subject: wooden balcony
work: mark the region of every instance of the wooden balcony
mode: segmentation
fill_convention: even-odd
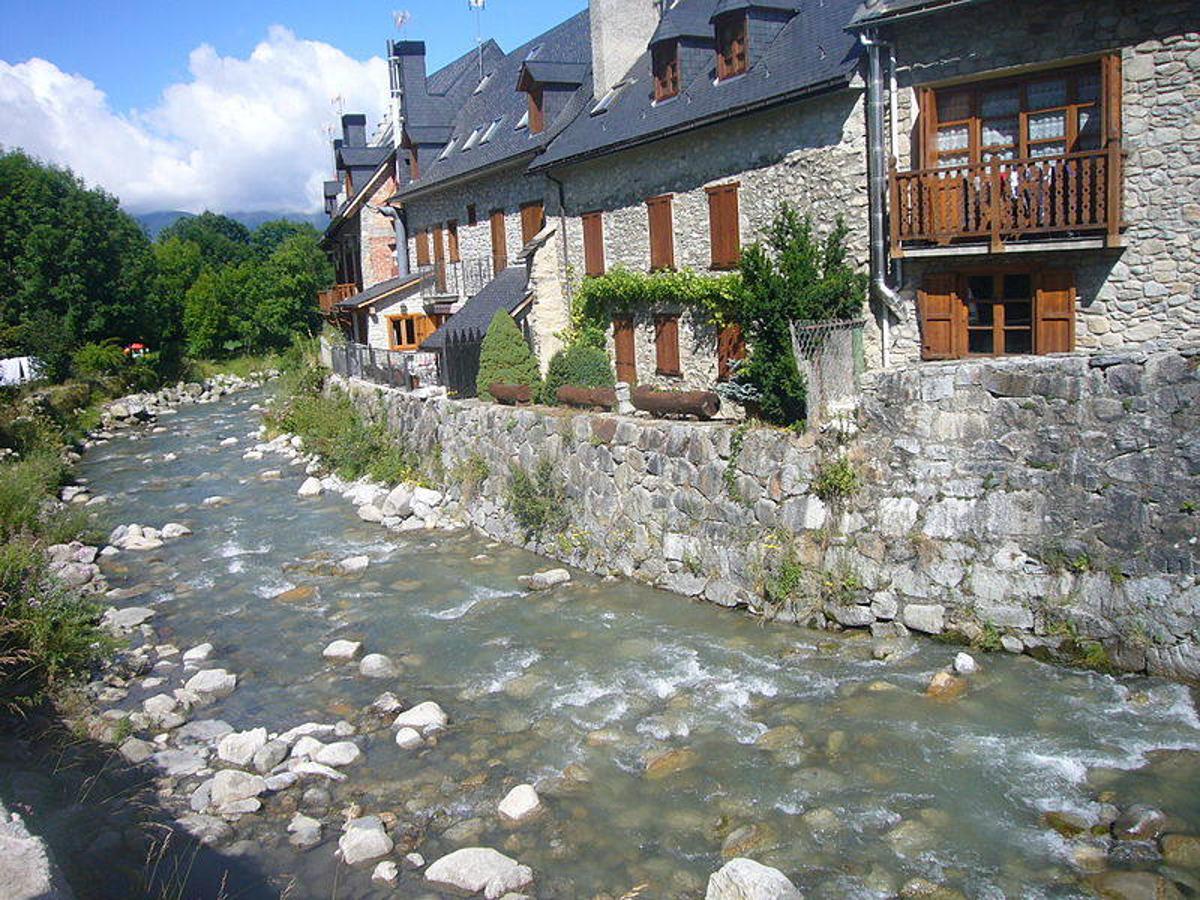
[[[318,292],[318,302],[321,313],[326,316],[334,315],[334,307],[342,301],[358,293],[359,289],[356,284],[339,284],[328,290]]]
[[[960,245],[987,243],[990,252],[1003,252],[1013,241],[1034,246],[1036,242],[1086,240],[1098,246],[1121,246],[1123,162],[1119,144],[1114,143],[1109,149],[1052,156],[925,169],[891,173],[890,235],[892,257],[902,257],[924,249],[927,254]]]

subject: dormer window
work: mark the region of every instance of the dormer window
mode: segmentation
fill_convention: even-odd
[[[544,88],[539,84],[531,84],[528,89],[528,122],[530,134],[538,134],[544,130]]]
[[[747,33],[748,18],[745,12],[729,14],[718,19],[716,23],[716,34],[717,72],[718,80],[723,80],[743,74],[748,70]]]
[[[660,102],[677,96],[680,90],[680,75],[678,41],[670,40],[654,45],[652,52],[652,66],[654,79],[655,101]]]
[[[493,120],[481,137],[480,144],[486,144],[491,141],[502,122],[503,117]]]

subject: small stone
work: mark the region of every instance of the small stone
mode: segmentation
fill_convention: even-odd
[[[704,900],[802,900],[802,895],[784,874],[778,870],[746,858],[734,858],[710,876]]]
[[[699,761],[699,756],[695,751],[688,749],[677,749],[666,751],[653,756],[647,761],[645,769],[645,777],[652,779],[660,779],[693,768]]]
[[[530,785],[524,784],[516,786],[506,795],[500,803],[498,809],[501,818],[504,823],[513,826],[522,824],[538,816],[544,809],[536,790]]]
[[[297,493],[300,498],[311,498],[319,496],[325,491],[320,479],[313,477],[308,477],[302,484],[298,490]]]
[[[278,740],[272,740],[267,743],[255,753],[252,762],[254,769],[261,773],[269,772],[286,759],[290,751],[286,744]]]
[[[266,792],[267,788],[264,779],[258,775],[253,775],[233,769],[226,769],[218,772],[213,778],[212,791],[212,804],[219,809],[243,800],[253,799]]]
[[[202,662],[208,660],[214,652],[214,646],[210,643],[204,643],[190,649],[183,654],[182,659],[185,664]]]
[[[1055,810],[1044,813],[1041,818],[1042,824],[1067,838],[1072,838],[1089,830],[1091,823],[1088,819],[1076,813],[1060,810]]]
[[[955,657],[953,665],[955,673],[961,676],[968,676],[976,673],[978,669],[977,661],[969,654],[964,652],[960,652]]]
[[[120,746],[119,751],[126,760],[135,765],[148,761],[155,751],[155,746],[149,742],[132,737],[125,740]]]
[[[1007,652],[1015,654],[1019,654],[1023,652],[1024,648],[1023,642],[1018,638],[1012,635],[1005,635],[1001,637],[1001,646]]]
[[[351,866],[377,859],[390,853],[395,845],[386,832],[382,823],[377,817],[370,816],[354,819],[348,822],[338,844],[339,852],[344,863]]]
[[[202,670],[185,684],[185,688],[198,696],[201,703],[210,703],[229,696],[235,690],[237,683],[237,676],[230,673],[223,669]]]
[[[344,640],[334,640],[323,651],[323,658],[338,662],[346,662],[355,659],[362,649],[362,642]]]
[[[411,750],[420,747],[424,743],[421,734],[411,727],[403,727],[397,733],[395,739],[396,744],[402,749],[407,750]]]
[[[413,707],[397,716],[393,723],[393,727],[400,728],[411,728],[425,735],[446,727],[448,720],[447,715],[437,703],[428,701]]]
[[[1163,856],[1166,862],[1171,865],[1189,869],[1200,870],[1200,836],[1181,834],[1170,834],[1162,838],[1161,843]]]
[[[365,656],[360,663],[359,669],[361,676],[369,678],[393,678],[399,675],[400,670],[391,658],[385,655],[376,653]]]
[[[425,866],[425,862],[424,858],[421,854],[413,852],[406,855],[403,860],[404,867],[409,870],[419,870]]]
[[[179,523],[169,523],[163,526],[161,533],[161,537],[167,539],[176,539],[193,534],[192,530],[186,526]]]
[[[340,575],[350,575],[359,573],[367,569],[370,563],[370,558],[364,554],[347,558],[338,563],[337,570]]]
[[[948,701],[958,699],[967,691],[967,682],[963,679],[943,671],[935,674],[931,680],[926,690],[925,695],[937,700]]]
[[[397,864],[391,861],[385,861],[378,864],[375,868],[372,874],[372,881],[394,886],[398,882],[399,876],[399,870]]]
[[[538,591],[547,590],[559,585],[569,583],[572,575],[565,569],[559,568],[534,573],[526,579],[526,584],[531,590]]]
[[[330,744],[323,747],[313,757],[317,763],[337,768],[352,765],[360,761],[363,755],[359,747],[352,742],[344,741]]]

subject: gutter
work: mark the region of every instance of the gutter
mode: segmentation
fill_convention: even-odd
[[[682,126],[670,126],[623,142],[607,145],[529,168],[530,173],[544,173],[555,168],[559,168],[651,143],[666,137],[682,134],[744,115],[769,109],[791,102],[816,96],[849,86],[851,78],[847,73],[788,93],[775,96],[716,113],[704,118],[692,121]]]
[[[418,188],[399,192],[387,200],[388,204],[401,203],[447,187],[453,186],[492,174],[505,168],[516,167],[536,157],[539,150],[522,151],[518,156],[508,158],[494,163],[437,181],[423,183],[418,181]]]
[[[951,9],[976,3],[980,0],[935,0],[915,9],[872,17],[858,22],[852,22],[847,26],[847,30],[854,31],[872,29],[879,26],[888,25],[901,21],[906,21]]]

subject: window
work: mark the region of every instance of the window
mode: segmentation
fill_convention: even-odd
[[[616,381],[635,386],[637,382],[636,367],[635,340],[635,328],[633,318],[629,316],[621,316],[613,319]]]
[[[432,318],[423,314],[409,314],[405,315],[388,316],[391,350],[412,351],[418,349],[421,343],[436,330],[437,325]]]
[[[672,200],[670,194],[647,200],[650,247],[650,264],[651,270],[669,269],[674,267]]]
[[[624,80],[614,85],[596,104],[591,111],[590,115],[595,116],[599,115],[607,111],[625,87],[632,83],[632,80]]]
[[[496,209],[490,213],[490,222],[492,253],[493,273],[497,274],[507,268],[507,259],[505,214],[503,209]]]
[[[734,374],[734,362],[746,358],[746,345],[741,325],[731,323],[724,326],[718,336],[717,345],[718,371],[718,381],[728,381]]]
[[[923,98],[924,111],[928,116],[926,135],[926,164],[931,167],[961,166],[999,160],[1038,158],[1102,148],[1102,70],[1099,61],[1088,65],[1055,72],[1043,72],[1022,78],[991,81],[960,87],[928,90]]]
[[[544,91],[542,85],[530,85],[528,92],[528,122],[530,133],[535,134],[541,133],[544,129]]]
[[[480,144],[485,144],[491,141],[502,122],[503,117],[494,119],[487,128],[480,140]]]
[[[726,15],[719,18],[716,23],[717,65],[718,80],[723,80],[745,73],[748,68],[747,37],[747,16],[744,12]]]
[[[530,114],[528,110],[527,110],[518,121],[513,129],[518,131],[529,126]]]
[[[427,230],[421,230],[417,232],[415,237],[417,262],[418,266],[428,266],[430,261],[429,234]]]
[[[434,267],[438,293],[446,293],[447,287],[445,256],[445,248],[443,240],[443,228],[440,224],[433,227],[433,245]]]
[[[740,233],[738,191],[739,185],[735,183],[707,188],[709,208],[711,252],[711,268],[724,270],[736,268],[740,261]]]
[[[462,147],[463,152],[467,152],[474,148],[479,142],[481,134],[481,129],[476,127],[472,132]]]
[[[447,144],[438,157],[438,160],[445,160],[452,152],[457,143],[457,138],[452,138]]]
[[[474,94],[479,94],[486,88],[492,77],[493,73],[486,73],[473,91]]]
[[[524,61],[528,61],[536,59],[540,54],[543,48],[543,45],[539,44],[533,47],[527,54],[524,59]]]
[[[456,220],[450,220],[447,224],[448,254],[450,263],[456,263],[460,261],[460,250],[458,228],[458,224]]]
[[[603,275],[605,271],[605,261],[603,241],[603,221],[601,212],[591,212],[583,215],[582,220],[585,266],[585,274],[589,276],[596,276]]]
[[[541,201],[532,201],[522,205],[520,209],[521,213],[522,245],[527,244],[541,231],[545,224],[544,209]]]
[[[679,354],[679,333],[678,326],[679,320],[677,315],[657,315],[655,321],[656,374],[666,376],[681,376]]]
[[[680,88],[680,78],[678,41],[664,41],[654,46],[652,50],[652,66],[655,89],[655,100],[660,102],[669,99],[678,95]]]
[[[475,204],[469,204],[467,207],[467,220],[468,226],[475,227],[478,222],[476,206]]]
[[[1072,273],[1057,271],[1038,272],[1006,270],[936,273],[925,276],[919,296],[922,334],[922,354],[924,359],[953,359],[968,356],[1024,355],[1068,352],[1074,348],[1074,316],[1076,292]]]

